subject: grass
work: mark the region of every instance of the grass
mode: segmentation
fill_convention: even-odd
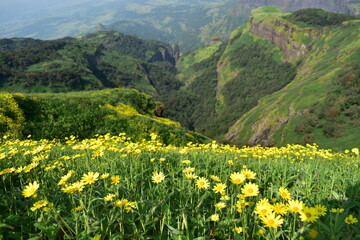
[[[80,141],[73,137],[65,138],[64,142],[44,140],[39,141],[3,139],[0,149],[0,184],[1,222],[0,235],[5,238],[48,239],[243,239],[297,239],[302,238],[333,239],[354,239],[360,236],[359,223],[346,224],[344,220],[350,216],[360,218],[359,180],[360,171],[353,171],[359,168],[360,161],[357,149],[342,152],[320,149],[315,145],[301,146],[292,144],[282,148],[239,148],[213,143],[199,145],[191,144],[181,147],[161,144],[153,133],[148,141],[132,142],[124,133],[116,136],[106,135]],[[316,213],[314,221],[304,217],[306,207],[299,213],[292,209],[290,199],[299,201],[309,207],[320,206],[325,214]],[[266,226],[265,219],[258,210],[265,206],[267,212],[275,212],[280,220],[276,227]],[[254,193],[245,191],[245,186],[253,186]],[[221,191],[219,183],[227,186]],[[273,208],[280,205],[283,210]]]

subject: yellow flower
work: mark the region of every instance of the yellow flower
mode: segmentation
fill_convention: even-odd
[[[111,176],[110,180],[111,178],[111,184],[116,185],[120,183],[121,179],[119,176]]]
[[[83,209],[83,207],[79,206],[76,207],[70,210],[72,212],[79,211]]]
[[[62,191],[66,193],[70,193],[81,192],[85,186],[83,182],[79,181],[75,182],[69,186],[67,186],[61,189]]]
[[[358,157],[359,155],[359,149],[357,148],[353,148],[351,151],[357,155]]]
[[[265,234],[265,230],[261,228],[262,229],[259,229],[256,233],[257,235],[261,235]]]
[[[238,200],[236,203],[237,211],[242,210],[244,207],[249,205],[249,203],[244,200]]]
[[[116,206],[120,207],[124,207],[128,206],[129,202],[127,199],[120,199],[122,200],[117,200],[115,203]]]
[[[283,199],[287,200],[291,200],[291,194],[286,188],[282,187],[280,187],[279,190],[279,194]]]
[[[255,179],[256,173],[248,169],[244,169],[240,172],[245,175],[246,179]]]
[[[218,176],[212,175],[210,177],[213,181],[218,182],[220,182],[220,178]]]
[[[216,221],[220,220],[219,219],[219,215],[218,214],[214,214],[210,216],[210,220],[215,222]]]
[[[62,176],[59,182],[58,181],[58,185],[65,185],[67,181],[75,172],[76,171],[70,170],[66,175]]]
[[[284,221],[279,215],[277,216],[276,217],[275,213],[269,213],[269,214],[265,216],[261,216],[260,218],[265,227],[274,228],[281,227]]]
[[[34,195],[38,189],[40,185],[36,182],[38,181],[34,181],[33,183],[29,183],[25,188],[22,193],[23,196],[27,198],[28,197],[30,197]]]
[[[342,208],[332,208],[330,211],[330,212],[335,213],[341,213],[345,210]]]
[[[189,167],[187,169],[186,167],[183,171],[183,173],[191,173],[195,171],[195,168]]]
[[[246,178],[244,174],[237,172],[233,173],[230,176],[230,181],[233,183],[238,185],[239,184],[240,184],[244,182]]]
[[[226,203],[222,202],[220,202],[214,205],[217,209],[222,209],[226,207]]]
[[[271,213],[272,213],[273,209],[273,206],[270,204],[257,204],[255,208],[254,213],[260,216],[265,216]]]
[[[36,202],[32,205],[34,206],[29,209],[32,211],[34,211],[43,207],[47,205],[48,203],[48,201],[46,200],[41,200]]]
[[[109,177],[109,174],[107,173],[103,174],[100,176],[100,179],[105,179]]]
[[[190,164],[192,162],[189,160],[184,160],[180,161],[182,164]]]
[[[233,228],[232,231],[238,233],[239,235],[242,231],[243,233],[243,228],[241,227],[236,227],[238,228]]]
[[[358,219],[352,216],[353,215],[348,215],[350,216],[346,217],[345,222],[347,224],[353,224],[358,223]]]
[[[105,198],[104,196],[104,201],[112,201],[113,199],[116,195],[114,194],[108,194]]]
[[[253,196],[257,196],[259,194],[259,190],[258,185],[257,185],[253,183],[249,182],[250,183],[245,184],[243,188],[242,187],[241,191],[244,195],[246,197]]]
[[[286,215],[288,208],[286,204],[280,203],[276,203],[274,204],[273,205],[273,211],[278,214],[282,215]]]
[[[154,172],[152,178],[151,176],[152,182],[157,184],[161,182],[165,179],[165,175],[161,172],[157,173],[159,172]]]
[[[313,222],[317,220],[320,217],[317,214],[317,210],[314,208],[304,206],[301,212],[300,213],[300,217],[301,221],[309,222]]]
[[[225,195],[221,197],[220,200],[226,201],[230,200],[230,197],[227,195]]]
[[[196,186],[200,189],[208,189],[210,185],[208,180],[206,178],[200,177],[196,182]]]
[[[308,233],[309,238],[314,239],[319,235],[317,234],[319,234],[317,230],[313,229],[310,229],[309,234]]]
[[[186,179],[192,179],[190,180],[195,179],[199,176],[194,175],[196,174],[191,173],[187,173],[184,175]]]
[[[294,200],[289,200],[288,203],[288,210],[295,213],[300,213],[303,208],[304,205],[302,201]]]
[[[93,184],[94,182],[98,180],[99,174],[98,172],[94,173],[95,172],[90,172],[88,173],[83,175],[83,178],[82,176],[81,180],[85,185],[89,184]]]
[[[322,205],[315,205],[315,208],[317,212],[317,215],[321,216],[325,216],[327,211],[326,207]]]
[[[233,160],[229,160],[228,163],[230,165],[234,165],[234,164]]]
[[[223,193],[225,190],[227,186],[225,186],[227,185],[222,183],[218,183],[214,186],[213,191],[216,193]]]

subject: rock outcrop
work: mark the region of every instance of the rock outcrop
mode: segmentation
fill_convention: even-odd
[[[314,40],[321,38],[324,30],[320,30],[312,28],[299,28],[290,23],[283,19],[279,18],[275,18],[271,21],[266,21],[254,22],[253,18],[250,19],[251,28],[250,32],[260,37],[268,40],[271,42],[283,52],[286,61],[291,61],[304,56],[311,50],[313,49]]]

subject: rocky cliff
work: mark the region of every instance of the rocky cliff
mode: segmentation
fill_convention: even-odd
[[[314,42],[321,37],[323,33],[323,29],[309,28],[301,28],[289,22],[282,18],[283,14],[279,14],[279,17],[271,17],[259,20],[256,20],[256,16],[260,10],[253,10],[253,13],[250,19],[250,32],[260,37],[268,40],[277,47],[284,53],[284,59],[282,60],[290,61],[303,57],[310,51],[314,48]]]

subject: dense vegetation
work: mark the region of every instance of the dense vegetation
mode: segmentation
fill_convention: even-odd
[[[64,92],[78,90],[87,90],[120,87],[133,87],[148,93],[157,94],[157,88],[163,88],[167,85],[172,85],[164,80],[163,76],[177,71],[173,67],[177,57],[169,45],[156,41],[145,41],[133,36],[129,36],[118,33],[104,31],[74,38],[46,41],[37,41],[29,39],[8,39],[0,42],[0,83],[3,90],[25,92]],[[176,86],[176,81],[173,76],[168,81],[172,80]],[[156,86],[152,86],[153,81]]]
[[[357,19],[357,17],[345,14],[342,14],[330,12],[325,11],[321,9],[300,9],[285,18],[296,23],[302,22],[311,25],[323,26],[334,25],[338,25],[345,21]]]
[[[135,90],[125,89],[115,89],[111,90],[76,92],[65,94],[29,94],[31,95],[0,93],[0,117],[1,121],[0,130],[0,137],[23,138],[29,136],[33,139],[46,139],[63,138],[71,136],[75,136],[81,139],[88,138],[96,135],[109,133],[115,135],[121,133],[125,133],[133,139],[139,141],[147,136],[151,133],[156,133],[163,142],[174,144],[183,144],[189,141],[198,142],[206,141],[206,138],[198,134],[185,130],[180,124],[167,119],[156,116],[156,114],[161,114],[162,108],[162,104],[156,101],[150,96]]]
[[[182,147],[164,145],[154,133],[141,142],[130,141],[125,133],[118,136],[105,135],[90,139],[79,140],[75,138],[69,138],[62,141],[2,140],[0,148],[0,237],[7,239],[159,239],[187,239],[195,240],[218,239],[253,239],[257,240],[296,239],[358,239],[360,235],[359,221],[360,215],[359,148],[342,152],[320,149],[315,145],[301,146],[295,145],[279,148],[248,147],[239,149],[214,142],[201,145],[190,143]]]
[[[230,139],[240,145],[245,144],[281,145],[289,142],[302,144],[314,142],[323,147],[342,149],[349,147],[356,147],[358,143],[358,130],[360,126],[357,120],[358,114],[358,84],[360,77],[358,69],[360,57],[359,40],[358,36],[359,28],[359,20],[349,20],[339,24],[322,28],[318,24],[313,27],[308,24],[293,25],[295,29],[305,29],[310,32],[316,33],[318,39],[311,44],[311,50],[297,62],[297,73],[293,81],[281,90],[265,97],[260,100],[258,105],[240,118],[238,123],[231,128],[227,136]],[[280,33],[287,31],[288,27],[287,23],[282,26],[273,27]],[[284,21],[274,16],[268,16],[269,22]],[[296,40],[297,33],[289,34],[289,41]],[[304,15],[308,11],[312,13],[313,9],[306,9]],[[330,24],[323,19],[326,24]]]

